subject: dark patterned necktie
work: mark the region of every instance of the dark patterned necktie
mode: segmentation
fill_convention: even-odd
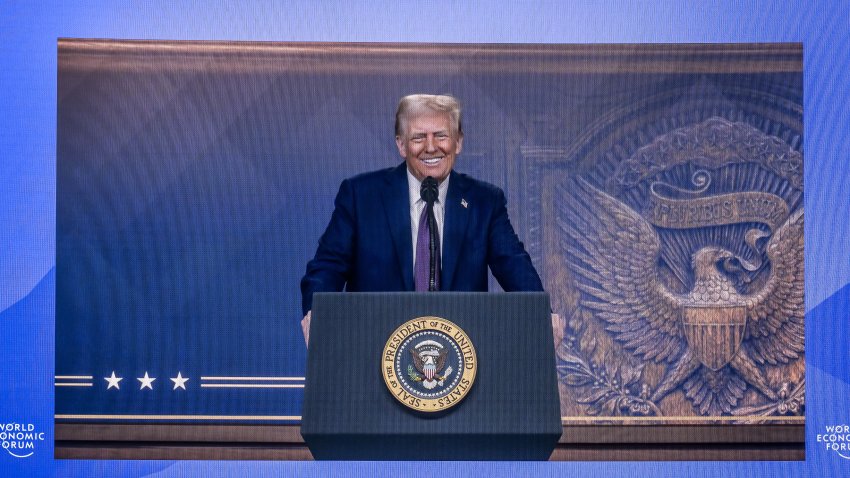
[[[427,204],[420,217],[417,238],[417,242],[415,262],[415,288],[416,292],[429,290],[430,267],[431,258],[430,251],[430,222],[428,218],[428,208]],[[435,269],[434,280],[435,278],[434,290],[439,290],[440,262],[440,256],[439,235],[436,236],[437,241],[434,248],[435,254]]]

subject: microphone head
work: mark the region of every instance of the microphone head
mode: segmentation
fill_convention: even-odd
[[[420,193],[421,197],[427,204],[431,204],[437,200],[438,194],[438,183],[433,177],[429,176],[422,181]]]

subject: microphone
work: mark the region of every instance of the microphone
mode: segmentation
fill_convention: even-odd
[[[433,209],[434,204],[438,197],[438,183],[433,177],[429,176],[422,181],[420,192],[421,197],[426,204],[426,211],[429,229],[429,253],[430,257],[429,266],[429,283],[428,291],[437,291],[439,287],[437,276],[438,272],[439,237],[437,229],[437,224]]]
[[[420,193],[421,197],[426,204],[431,205],[435,202],[438,197],[438,185],[436,180],[433,177],[429,176],[422,181]]]

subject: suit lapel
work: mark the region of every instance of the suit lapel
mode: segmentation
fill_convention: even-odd
[[[386,177],[387,186],[383,191],[383,203],[397,259],[404,282],[404,290],[414,291],[413,278],[413,261],[412,238],[408,186],[406,164],[402,163],[399,167],[391,170]]]
[[[444,225],[445,230],[443,236],[441,290],[453,290],[454,284],[454,277],[457,266],[459,255],[464,243],[470,212],[468,203],[464,208],[465,199],[462,194],[469,188],[469,183],[464,176],[452,172],[446,197]]]

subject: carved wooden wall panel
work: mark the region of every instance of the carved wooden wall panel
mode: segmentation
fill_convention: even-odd
[[[568,317],[565,339],[558,351],[564,423],[633,424],[724,423],[803,423],[805,410],[802,107],[794,94],[777,94],[776,85],[746,85],[716,76],[702,77],[614,108],[591,124],[572,144],[551,147],[544,143],[522,147],[524,174],[528,182],[528,220],[540,239],[529,244],[533,255],[540,258],[542,273],[556,310]]]

